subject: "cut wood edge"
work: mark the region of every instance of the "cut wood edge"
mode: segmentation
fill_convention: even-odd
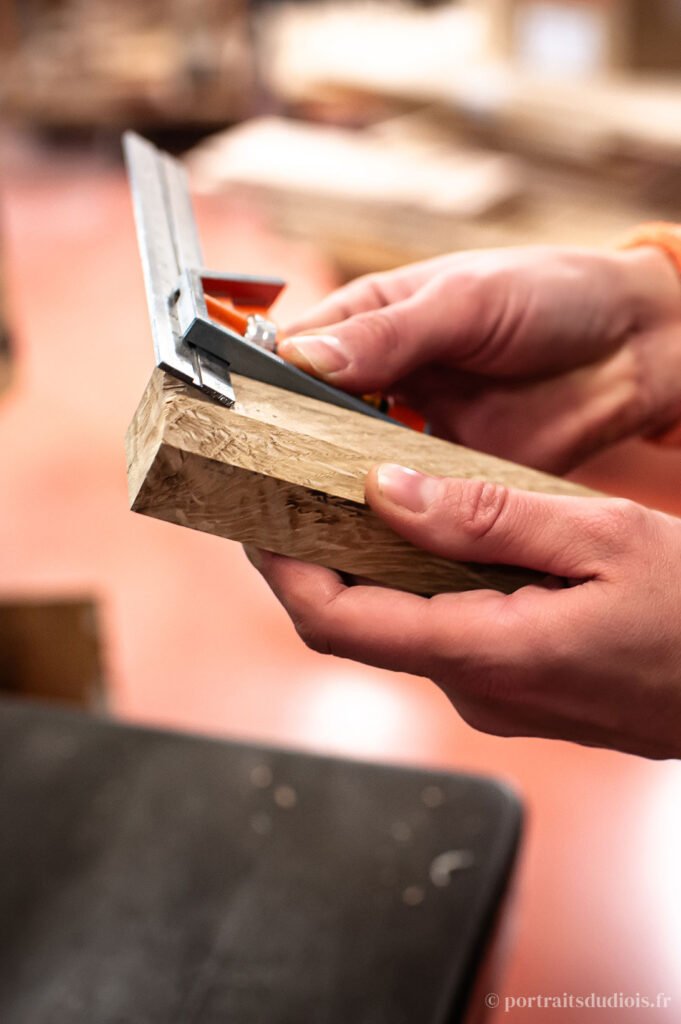
[[[136,502],[163,438],[166,422],[164,392],[164,375],[159,370],[154,370],[126,434],[126,450],[129,505],[132,510],[136,512]]]

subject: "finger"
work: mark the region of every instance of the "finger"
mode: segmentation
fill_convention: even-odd
[[[283,336],[285,338],[348,319],[354,315],[383,307],[390,301],[388,294],[390,287],[379,275],[371,275],[356,280],[332,293],[284,329]],[[396,298],[406,297],[401,292]]]
[[[280,342],[278,349],[280,355],[300,368],[345,390],[359,392],[387,388],[418,369],[433,364],[464,370],[488,369],[515,333],[529,303],[532,275],[522,274],[521,269],[500,271],[498,254],[490,253],[487,267],[469,255],[465,263],[450,266],[435,264],[417,285],[400,278],[389,287],[378,286],[379,296],[373,301],[362,291],[361,301],[347,302],[347,295],[338,307],[325,310],[327,316],[339,314],[338,320],[318,327],[314,333],[290,335]]]
[[[333,323],[318,334],[290,336],[281,343],[278,350],[281,356],[306,371],[348,391],[361,392],[387,388],[416,369],[431,362],[443,361],[454,365],[459,358],[465,363],[465,353],[475,347],[488,328],[489,312],[476,318],[472,310],[477,307],[476,288],[462,285],[456,296],[443,294],[444,283],[436,278],[406,298],[366,312],[361,312],[341,322]]]
[[[426,676],[435,676],[445,651],[448,661],[471,664],[488,649],[489,622],[494,620],[489,607],[505,599],[500,594],[480,591],[447,596],[449,602],[435,601],[386,588],[358,586],[347,588],[336,573],[318,566],[260,552],[253,561],[289,614],[297,631],[306,644],[318,652],[349,658],[382,668]]]
[[[504,265],[510,260],[526,257],[534,250],[528,248],[505,247],[497,250],[464,251],[456,253],[447,253],[409,264],[389,271],[370,274],[360,277],[332,293],[283,330],[283,336],[288,337],[299,333],[310,332],[333,323],[341,322],[360,313],[376,309],[405,299],[434,278],[447,272],[455,273],[459,271],[464,275]],[[453,289],[457,285],[453,279]]]
[[[503,377],[545,376],[597,361],[618,349],[637,323],[628,302],[624,259],[580,250],[531,248],[524,251],[493,251],[432,264],[427,270],[407,268],[406,276],[396,273],[351,286],[304,323],[308,331],[314,327],[319,334],[291,334],[281,343],[281,354],[301,368],[350,391],[385,387],[434,358],[451,367]]]
[[[451,255],[444,255],[399,268],[385,273],[376,273],[363,276],[338,289],[285,328],[282,336],[289,337],[295,334],[312,331],[330,324],[338,323],[358,314],[381,308],[392,303],[405,299],[429,277],[452,261]]]
[[[372,469],[366,482],[366,495],[371,506],[395,531],[417,546],[443,557],[464,561],[514,565],[573,579],[588,579],[605,576],[610,562],[618,561],[640,532],[646,511],[631,502],[613,499],[548,495],[513,489],[487,481],[429,477],[402,467],[386,464]]]

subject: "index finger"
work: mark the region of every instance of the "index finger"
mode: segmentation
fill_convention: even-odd
[[[451,256],[445,255],[405,266],[391,271],[369,274],[354,280],[330,294],[283,330],[282,337],[312,331],[328,325],[342,322],[359,313],[369,312],[400,301],[406,298],[438,269],[439,265],[451,261]]]

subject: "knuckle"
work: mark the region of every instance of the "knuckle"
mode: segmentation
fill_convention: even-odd
[[[376,272],[359,277],[338,289],[331,295],[334,305],[334,321],[339,322],[361,316],[363,311],[384,305],[385,301],[385,288],[383,282],[384,275]]]
[[[456,297],[457,312],[464,317],[467,323],[475,323],[485,314],[486,298],[489,302],[492,277],[489,271],[484,271],[479,268],[453,268],[442,274],[434,283],[434,287],[444,301],[451,305],[452,297]]]
[[[359,314],[356,318],[356,323],[363,330],[367,344],[373,349],[382,352],[386,352],[398,346],[399,334],[396,320],[387,309],[383,309]]]
[[[503,319],[510,279],[509,272],[496,266],[473,266],[467,269],[451,270],[438,281],[437,286],[443,301],[450,305],[455,300],[457,318],[461,328],[461,337],[469,340],[461,343],[457,353],[460,360],[472,367],[477,366],[480,360],[487,361],[494,353],[495,345],[499,343],[499,327]]]
[[[385,289],[385,281],[386,275],[381,273],[374,272],[365,275],[358,279],[355,283],[357,287],[357,294],[368,296],[374,301],[377,306],[382,306],[388,302]]]
[[[482,300],[485,285],[492,275],[490,271],[477,265],[472,265],[467,267],[454,267],[446,269],[437,279],[439,286],[444,290],[451,290],[454,285],[458,293],[470,301]]]
[[[472,540],[481,540],[497,527],[507,505],[509,493],[508,489],[503,485],[488,481],[471,480],[448,490],[445,502],[451,505],[450,511],[456,516],[458,526]]]
[[[613,498],[600,505],[599,509],[590,518],[587,524],[587,531],[594,540],[612,547],[620,548],[625,545],[633,538],[639,534],[645,523],[645,514],[643,508],[635,502],[621,498]]]
[[[645,511],[642,506],[632,500],[621,498],[612,499],[611,514],[614,518],[615,522],[621,524],[629,530],[641,525],[645,517]]]

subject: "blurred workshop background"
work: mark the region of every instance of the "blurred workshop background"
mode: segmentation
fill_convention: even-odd
[[[5,690],[82,706],[127,720],[369,758],[478,771],[506,780],[522,794],[530,815],[504,966],[503,988],[513,992],[665,992],[681,1007],[681,829],[681,768],[563,744],[485,737],[466,728],[433,685],[308,653],[235,544],[134,515],[127,508],[124,434],[152,368],[152,344],[120,146],[120,131],[132,127],[188,159],[207,264],[217,270],[284,276],[290,284],[277,313],[283,323],[348,277],[450,250],[541,242],[608,244],[643,219],[681,219],[681,0],[470,0],[457,2],[198,0],[1,0],[0,11],[2,330],[0,340],[0,684]],[[577,474],[584,482],[681,513],[681,457],[633,442],[596,459]],[[650,1011],[621,1011],[622,1020],[649,1020]]]

